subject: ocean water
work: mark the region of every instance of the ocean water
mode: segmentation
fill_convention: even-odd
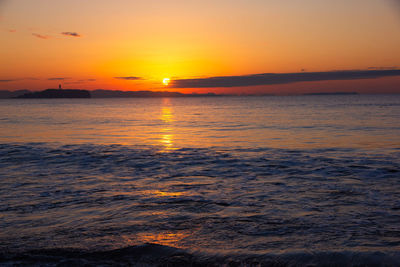
[[[55,265],[61,262],[67,265],[135,265],[145,266],[256,265],[292,266],[323,265],[333,266],[372,265],[393,266],[400,265],[400,96],[393,95],[381,96],[350,95],[346,96],[227,97],[151,99],[60,99],[56,100],[22,99],[0,100],[0,265]]]

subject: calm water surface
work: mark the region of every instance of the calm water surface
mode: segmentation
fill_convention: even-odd
[[[339,251],[392,253],[400,250],[400,96],[301,96],[297,97],[228,97],[149,99],[31,100],[0,100],[0,248],[12,251],[52,248],[74,248],[90,250],[103,250],[152,243],[206,253],[245,254],[286,253],[323,251],[331,253]]]
[[[362,148],[392,148],[399,145],[400,96],[300,96],[298,97],[227,97],[152,99],[102,99],[80,100],[26,100],[0,100],[0,129],[2,133],[0,141],[5,143],[18,142],[57,142],[63,144],[80,144],[85,143],[100,144],[149,145],[160,146],[168,149],[194,147],[235,147],[302,148],[329,147]]]

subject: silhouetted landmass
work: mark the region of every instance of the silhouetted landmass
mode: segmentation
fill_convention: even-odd
[[[140,98],[185,97],[207,97],[230,96],[236,96],[234,95],[209,93],[203,94],[191,93],[193,94],[188,94],[177,92],[172,92],[166,91],[162,92],[150,91],[131,91],[109,90],[100,89],[92,91],[77,89],[49,89],[39,92],[32,92],[28,90],[20,90],[14,91],[4,90],[0,90],[0,98],[64,98]],[[317,93],[306,93],[302,95],[357,95],[360,93],[354,92],[321,92]],[[274,94],[266,94],[262,93],[258,94],[248,94],[244,93],[237,96],[274,96]]]
[[[245,96],[245,97],[249,96],[253,97],[268,96],[275,96],[274,94],[260,93],[250,94],[246,93],[242,93],[242,94],[237,95],[240,96]]]
[[[0,90],[0,99],[13,98],[15,98],[21,95],[26,94],[31,92],[28,90],[20,90],[14,91],[4,90]]]
[[[49,89],[42,91],[38,92],[26,93],[16,97],[19,98],[91,98],[91,95],[89,91],[85,90],[65,89]]]
[[[90,91],[93,98],[146,98],[169,97],[208,97],[221,96],[214,93],[200,94],[186,94],[178,92],[170,92],[166,91],[162,92],[148,91],[129,91],[109,90],[103,90],[99,89],[99,90]]]
[[[322,92],[320,93],[307,93],[302,95],[357,95],[360,93],[354,92]]]
[[[98,90],[91,91],[76,89],[48,89],[43,91],[37,92],[32,92],[28,90],[20,90],[16,91],[0,90],[0,98],[141,98],[184,97],[206,97],[223,96],[227,96],[213,93],[199,94],[194,93],[192,94],[186,94],[178,92],[170,92],[166,91],[162,92],[150,91],[131,91],[109,90],[98,89]]]

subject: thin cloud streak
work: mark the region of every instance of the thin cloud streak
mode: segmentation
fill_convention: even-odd
[[[49,39],[52,37],[45,35],[38,34],[36,33],[32,33],[32,35],[38,38],[43,39]]]
[[[39,80],[38,78],[30,77],[24,77],[26,78],[11,79],[1,79],[0,82],[13,82],[27,80]]]
[[[116,79],[131,80],[140,80],[144,79],[141,77],[129,76],[127,77],[113,77]]]
[[[81,35],[76,32],[62,32],[61,34],[66,36],[75,37],[81,37]]]
[[[56,77],[52,78],[48,78],[49,81],[56,81],[70,79],[69,77]]]
[[[326,81],[333,80],[346,80],[369,79],[392,76],[400,76],[400,70],[396,69],[385,70],[378,70],[356,70],[348,71],[344,70],[325,72],[311,72],[289,73],[269,73],[238,76],[226,76],[191,79],[179,79],[171,81],[170,86],[172,88],[205,88],[228,87],[241,87],[250,86],[267,85],[284,84],[300,82]]]

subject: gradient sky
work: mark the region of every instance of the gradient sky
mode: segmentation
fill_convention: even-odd
[[[114,0],[0,0],[0,89],[28,89],[35,90],[58,87],[59,82],[66,88],[138,90],[161,90],[189,92],[244,93],[263,93],[294,94],[307,92],[356,91],[363,93],[400,93],[400,75],[369,79],[331,80],[250,86],[183,88],[175,88],[172,83],[168,87],[161,84],[164,77],[173,80],[208,78],[218,76],[238,76],[267,73],[321,72],[343,70],[365,70],[396,69],[400,68],[400,3],[396,0],[206,0],[199,1],[189,0]]]

